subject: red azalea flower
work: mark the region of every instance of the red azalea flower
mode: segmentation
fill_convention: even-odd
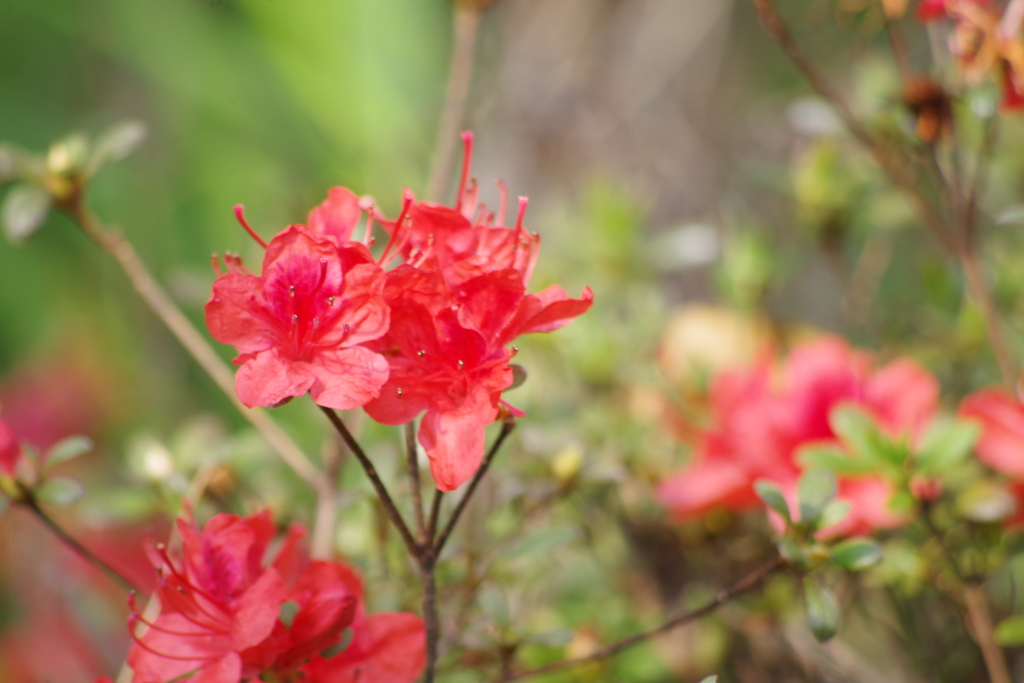
[[[236,390],[241,401],[249,407],[275,405],[309,392],[317,404],[347,411],[376,397],[389,372],[384,359],[358,344],[378,338],[387,330],[389,313],[381,295],[385,274],[374,262],[366,246],[356,242],[339,243],[315,238],[301,226],[292,226],[275,237],[267,248],[261,276],[251,275],[236,257],[228,259],[230,271],[215,281],[211,300],[206,306],[206,321],[212,335],[219,341],[237,346],[239,354],[234,363],[241,365],[236,377]],[[338,225],[323,218],[323,225]]]
[[[301,669],[310,683],[415,683],[426,665],[426,631],[421,617],[408,613],[376,613],[368,616],[364,614],[363,586],[358,576],[344,565],[334,563],[323,572],[337,572],[337,578],[344,582],[356,597],[357,603],[355,618],[351,626],[352,640],[342,652],[329,657],[317,656]]]
[[[915,15],[918,21],[922,23],[927,23],[951,16],[950,10],[961,2],[965,4],[972,4],[987,7],[991,4],[989,0],[922,0],[918,3]]]
[[[1006,394],[1003,390],[993,387],[980,390],[964,398],[959,406],[958,416],[975,419],[981,424],[982,432],[975,449],[979,459],[993,469],[1017,481],[1024,481],[1024,408],[1019,401]]]
[[[500,200],[498,211],[494,213],[478,201],[476,180],[470,176],[473,134],[465,131],[462,135],[465,149],[461,179],[455,207],[427,202],[417,203],[411,200],[399,220],[392,222],[377,216],[383,227],[392,235],[395,253],[400,254],[407,264],[426,270],[439,270],[450,285],[456,285],[489,272],[514,268],[520,272],[524,285],[529,282],[539,251],[540,236],[524,229],[523,222],[528,201],[525,197],[520,197],[515,227],[504,226],[508,200],[506,186],[499,182]]]
[[[378,398],[364,406],[371,418],[386,424],[404,424],[425,410],[418,437],[431,460],[431,470],[440,491],[454,490],[475,473],[484,453],[484,427],[497,418],[501,394],[514,381],[509,363],[517,350],[506,348],[521,333],[554,331],[585,311],[591,306],[592,294],[586,287],[580,299],[570,299],[561,288],[551,287],[538,294],[526,294],[521,271],[509,269],[487,273],[454,287],[449,287],[437,271],[430,272],[403,265],[390,272],[384,294],[393,312],[390,332],[371,346],[386,356],[391,366],[390,375]]]
[[[0,419],[0,470],[10,476],[14,475],[19,461],[22,455],[22,450],[16,435],[7,423]]]
[[[178,526],[183,548],[180,557],[174,559],[162,545],[153,549],[152,560],[161,575],[157,596],[161,606],[160,616],[150,622],[133,610],[129,625],[136,642],[129,653],[128,662],[134,672],[133,683],[162,683],[192,672],[199,672],[191,679],[201,683],[232,683],[258,675],[262,670],[243,661],[242,653],[257,646],[271,634],[277,622],[280,606],[288,598],[284,582],[276,567],[262,568],[261,561],[275,530],[268,511],[250,518],[221,514],[211,519],[202,532],[179,519]],[[140,635],[136,630],[138,622],[148,628]]]
[[[869,411],[886,433],[916,435],[929,421],[937,406],[938,386],[934,378],[910,360],[899,360],[873,371],[869,355],[855,351],[840,339],[828,337],[795,348],[782,368],[781,387],[771,387],[771,368],[765,363],[747,373],[727,373],[716,379],[712,389],[713,426],[699,437],[693,465],[665,480],[658,489],[659,500],[679,519],[691,518],[717,507],[739,510],[760,506],[753,489],[754,482],[762,478],[774,481],[791,495],[801,471],[795,457],[801,445],[835,440],[828,418],[836,406],[851,403]],[[841,478],[838,497],[851,503],[851,513],[825,535],[843,535],[899,525],[906,520],[887,509],[893,492],[887,483],[876,477]]]

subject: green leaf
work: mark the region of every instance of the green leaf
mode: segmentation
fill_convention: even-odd
[[[825,529],[840,523],[847,515],[850,511],[851,505],[849,502],[841,500],[832,500],[823,510],[818,520],[817,529]]]
[[[754,487],[756,493],[763,502],[770,508],[782,516],[788,524],[791,522],[791,518],[788,504],[784,496],[776,485],[770,481],[761,479],[755,482]]]
[[[84,493],[84,486],[76,480],[63,477],[54,477],[44,482],[35,492],[36,499],[55,505],[68,505],[78,500]]]
[[[148,128],[143,122],[135,120],[127,120],[114,125],[101,135],[97,140],[85,171],[87,175],[93,174],[103,165],[108,162],[121,160],[129,155],[146,137],[148,133]]]
[[[508,391],[516,388],[522,385],[528,379],[528,374],[526,370],[523,366],[516,364],[511,364],[510,367],[513,373],[513,383],[504,391]]]
[[[804,578],[804,591],[805,607],[810,628],[816,639],[820,642],[825,642],[834,636],[838,629],[840,618],[840,612],[837,599],[830,590],[819,585],[809,578]]]
[[[852,457],[841,448],[834,445],[812,445],[801,448],[797,455],[798,461],[807,468],[824,469],[840,474],[861,474],[875,471],[877,468],[875,464]]]
[[[998,644],[1004,647],[1012,647],[1024,645],[1024,615],[1015,615],[1002,620],[996,627],[994,633],[995,638]]]
[[[833,473],[826,470],[817,469],[807,471],[800,477],[797,488],[801,523],[815,523],[819,518],[827,505],[834,499],[837,489],[836,479]]]
[[[73,436],[62,440],[52,447],[46,454],[43,459],[48,469],[60,463],[68,461],[78,457],[92,450],[94,446],[92,441],[88,437],[82,436]]]
[[[832,550],[832,562],[841,568],[851,571],[861,571],[870,567],[881,561],[883,557],[882,549],[874,540],[866,538],[851,538],[837,544]]]
[[[699,683],[717,683],[718,679],[718,675],[712,675],[702,679],[703,680]]]
[[[866,460],[875,460],[877,453],[878,430],[872,417],[864,411],[851,405],[842,405],[833,409],[829,415],[829,422],[835,434],[852,449],[854,455]]]
[[[25,184],[14,185],[8,193],[0,211],[0,223],[7,238],[14,243],[22,242],[32,235],[43,223],[51,207],[52,201],[51,195],[43,189],[35,185]]]
[[[964,460],[972,451],[980,435],[980,428],[976,423],[957,420],[936,420],[928,428],[918,455],[918,461],[921,471],[926,474],[938,474]]]

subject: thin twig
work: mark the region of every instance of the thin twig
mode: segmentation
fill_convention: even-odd
[[[166,326],[214,381],[244,418],[248,420],[296,474],[316,491],[322,486],[322,479],[318,470],[284,431],[261,408],[249,409],[240,402],[235,392],[233,375],[202,336],[178,308],[149,272],[131,244],[121,235],[106,229],[86,205],[80,195],[62,208],[82,229],[88,237],[102,249],[113,256],[137,292]]]
[[[974,239],[978,222],[978,207],[983,189],[987,181],[991,155],[999,136],[1000,129],[998,116],[994,114],[989,118],[984,131],[982,142],[978,150],[977,160],[975,164],[973,180],[968,196],[964,228],[967,242],[972,245]]]
[[[512,417],[508,417],[503,421],[501,431],[490,449],[487,453],[471,481],[465,493],[457,505],[434,547],[435,555],[439,556],[480,482],[483,478],[504,441],[515,428],[515,421]]]
[[[20,486],[21,490],[21,499],[17,502],[25,507],[57,537],[81,557],[101,570],[116,583],[129,592],[139,592],[133,583],[103,560],[96,555],[66,531],[53,519],[42,510],[32,491]]]
[[[972,245],[964,245],[959,254],[959,258],[969,293],[978,305],[984,319],[992,352],[995,357],[1004,382],[1011,393],[1015,393],[1015,380],[1017,371],[1012,352],[1006,339],[1001,321],[982,266]]]
[[[422,550],[415,540],[371,461],[341,419],[333,409],[323,406],[319,406],[351,451],[359,461],[375,489],[384,510],[393,525],[399,532],[411,556],[419,561],[423,558]]]
[[[456,2],[453,11],[453,47],[443,109],[439,120],[435,145],[435,155],[428,182],[427,199],[431,201],[442,201],[447,187],[457,145],[457,137],[463,124],[467,97],[472,78],[473,64],[481,15],[481,7],[472,2]]]
[[[906,169],[906,160],[889,145],[876,138],[856,116],[847,102],[800,49],[785,23],[775,9],[772,0],[752,0],[765,29],[787,53],[792,61],[814,90],[834,108],[851,134],[866,148],[891,181],[905,193],[916,206],[924,224],[939,244],[950,253],[955,253],[955,245],[945,228],[945,223],[917,184],[915,178]]]
[[[410,478],[410,483],[412,491],[414,512],[416,526],[420,545],[425,547],[431,540],[427,533],[427,529],[424,514],[418,458],[415,421],[409,421],[404,428],[407,462]]]
[[[421,564],[420,571],[421,581],[423,588],[423,597],[422,601],[424,622],[426,634],[426,648],[427,660],[424,673],[423,683],[433,683],[435,678],[435,671],[439,652],[439,644],[441,635],[439,614],[437,609],[435,563],[436,557],[430,552],[430,557]]]
[[[433,497],[427,531],[427,535],[430,543],[432,544],[436,535],[441,505],[444,497],[444,492],[436,488]]]
[[[969,583],[964,585],[962,593],[967,614],[967,618],[972,634],[982,653],[986,668],[992,683],[1012,683],[1003,651],[995,639],[994,632],[994,626],[983,587],[975,583]]]
[[[557,662],[533,669],[521,671],[500,677],[496,683],[505,683],[512,681],[563,670],[587,663],[606,659],[626,649],[671,630],[683,624],[694,621],[714,612],[725,603],[757,586],[770,575],[786,565],[781,558],[777,557],[718,594],[710,601],[697,609],[676,615],[658,626],[603,646],[587,656]]]

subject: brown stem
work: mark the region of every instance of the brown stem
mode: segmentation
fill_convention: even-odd
[[[964,585],[962,593],[967,614],[967,619],[973,636],[981,650],[991,683],[1012,683],[1003,652],[995,639],[994,628],[986,597],[982,586],[975,583],[969,583]]]
[[[440,556],[443,549],[480,482],[483,478],[504,441],[515,428],[515,420],[510,416],[504,419],[501,431],[490,449],[487,453],[471,481],[465,493],[458,503],[434,547],[435,556]]]
[[[435,564],[436,558],[431,554],[421,563],[420,572],[421,581],[423,588],[423,612],[426,634],[426,646],[427,660],[422,683],[433,683],[435,676],[435,671],[438,658],[439,644],[441,635],[439,615],[437,610]]]
[[[404,428],[407,462],[411,484],[415,521],[420,545],[425,546],[432,540],[428,536],[424,513],[422,498],[420,474],[418,462],[418,458],[415,421],[410,421]]]
[[[331,408],[320,406],[322,410],[349,448],[359,461],[371,482],[385,512],[392,524],[399,532],[411,556],[422,563],[424,555],[422,548],[416,542],[375,468],[365,453],[336,412]]]
[[[315,490],[320,491],[323,483],[319,472],[287,434],[261,408],[249,409],[239,401],[235,392],[233,375],[202,336],[178,308],[149,272],[130,243],[121,235],[106,229],[86,205],[81,195],[76,195],[63,209],[82,229],[89,238],[102,249],[113,256],[137,292],[159,318],[214,381],[244,418],[248,420],[296,474]]]
[[[451,173],[460,130],[465,115],[466,101],[472,77],[473,63],[482,8],[473,2],[456,2],[453,12],[453,45],[448,79],[445,94],[445,101],[438,125],[435,147],[435,155],[428,182],[427,199],[431,201],[442,201]]]
[[[121,587],[130,592],[138,592],[137,588],[124,576],[96,555],[66,531],[54,520],[42,510],[32,491],[19,485],[21,496],[17,502],[26,508],[58,538],[81,557],[98,568]]]
[[[764,28],[786,52],[792,61],[818,95],[831,104],[855,139],[868,150],[879,166],[894,184],[902,190],[915,205],[925,226],[941,246],[949,253],[955,253],[955,244],[946,230],[944,221],[918,185],[914,176],[908,171],[906,158],[890,145],[875,137],[855,115],[848,104],[800,49],[785,23],[776,11],[772,0],[752,0]]]
[[[436,488],[433,497],[427,531],[427,535],[431,544],[436,536],[440,510],[444,495],[444,492]]]
[[[972,245],[965,245],[959,252],[959,257],[968,290],[982,312],[990,344],[1004,381],[1011,393],[1015,393],[1015,380],[1017,371],[1012,352],[1007,341],[1002,324],[983,269]]]
[[[697,609],[676,615],[660,625],[606,645],[586,656],[557,662],[533,669],[521,671],[500,677],[496,683],[503,683],[558,671],[609,658],[622,651],[649,639],[669,631],[680,625],[697,620],[713,612],[730,600],[756,587],[767,577],[785,565],[784,561],[777,557],[719,593],[710,601]]]

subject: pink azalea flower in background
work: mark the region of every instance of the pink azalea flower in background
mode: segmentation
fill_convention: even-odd
[[[875,370],[869,354],[854,350],[839,338],[825,337],[796,347],[776,373],[766,361],[749,371],[722,373],[712,384],[712,425],[698,436],[692,465],[663,481],[658,490],[659,500],[679,519],[693,518],[717,507],[740,511],[762,506],[752,487],[759,478],[774,481],[792,498],[802,469],[795,458],[801,446],[835,440],[828,418],[836,406],[853,404],[869,412],[887,434],[917,436],[937,409],[938,386],[933,377],[910,360],[898,360]],[[842,477],[839,483],[839,498],[851,503],[851,511],[843,522],[825,532],[830,535],[865,533],[873,529],[895,527],[906,520],[887,509],[893,490],[879,477]]]
[[[206,321],[212,335],[220,342],[234,345],[238,349],[236,387],[239,398],[247,406],[273,406],[308,392],[319,405],[344,410],[357,407],[377,396],[389,370],[385,359],[359,345],[386,333],[390,314],[382,296],[384,273],[374,262],[367,247],[360,243],[317,239],[301,226],[292,226],[275,237],[268,246],[260,277],[247,273],[237,260],[229,263],[232,270],[215,281],[212,298],[206,306]]]
[[[425,664],[425,632],[421,620],[412,614],[365,614],[362,583],[352,569],[340,562],[312,561],[298,548],[306,529],[294,525],[270,566],[263,567],[263,559],[275,531],[268,511],[246,518],[221,513],[210,520],[202,531],[179,520],[183,551],[175,556],[160,545],[152,551],[153,561],[162,574],[157,596],[163,608],[155,621],[144,620],[133,607],[132,630],[140,623],[148,629],[132,636],[137,640],[127,659],[134,672],[133,683],[162,683],[195,671],[188,680],[203,683],[235,683],[268,674],[279,680],[292,680],[306,666],[322,673],[305,673],[304,681],[358,680],[364,683],[413,683]],[[345,629],[352,629],[352,641],[340,654],[325,658],[321,653],[340,644]],[[290,620],[281,617],[284,603],[295,605]],[[392,677],[365,678],[368,672],[392,672]]]

